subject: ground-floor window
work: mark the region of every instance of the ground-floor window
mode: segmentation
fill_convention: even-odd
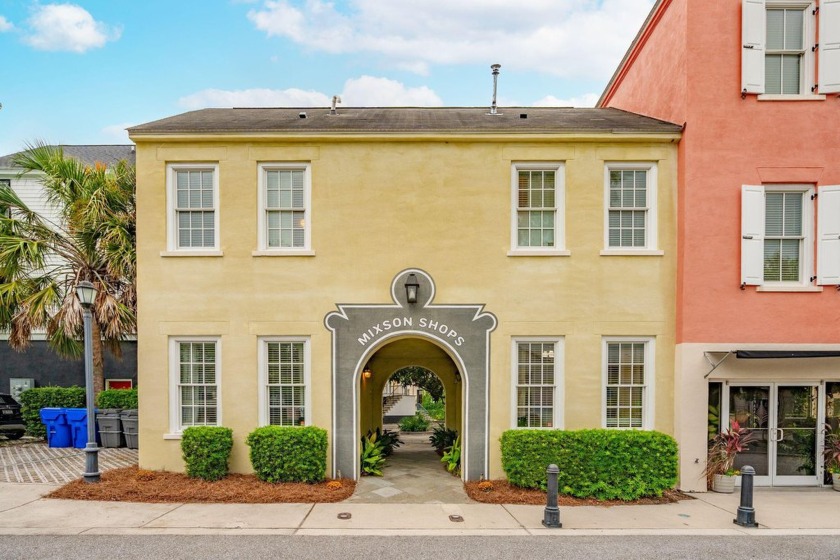
[[[287,426],[307,425],[310,421],[309,388],[309,357],[308,338],[287,338],[261,338],[261,362],[260,366],[261,384],[261,404],[263,424]]]
[[[220,361],[219,350],[219,340],[211,338],[177,338],[170,341],[170,380],[171,398],[170,423],[172,432],[181,432],[184,428],[192,426],[219,425],[220,421],[219,400]]]
[[[608,428],[628,428],[651,429],[653,415],[652,409],[653,355],[653,339],[609,337],[604,339],[604,426]]]
[[[562,380],[561,366],[562,362],[562,344],[560,338],[518,338],[513,340],[513,368],[515,415],[515,426],[523,428],[562,428],[562,410],[560,406],[559,390]]]

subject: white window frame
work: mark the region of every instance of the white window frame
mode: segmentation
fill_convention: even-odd
[[[180,439],[184,428],[181,424],[180,379],[180,343],[215,343],[216,379],[216,397],[217,401],[216,420],[216,426],[223,426],[222,405],[222,352],[220,336],[178,336],[169,338],[169,433],[164,435],[164,439]]]
[[[634,337],[618,336],[604,336],[602,340],[602,356],[601,409],[601,426],[606,429],[613,429],[624,430],[633,429],[650,430],[654,429],[655,417],[655,361],[656,357],[655,344],[655,337],[643,336]],[[642,411],[642,427],[607,427],[607,396],[608,374],[608,346],[612,343],[636,343],[645,345],[645,374],[644,393]]]
[[[820,25],[822,26],[821,14],[814,16],[815,4],[812,0],[742,0],[742,42],[741,57],[742,75],[741,82],[742,94],[756,94],[758,100],[784,100],[805,101],[826,99],[824,94],[834,90],[826,83],[820,92],[814,93],[811,88],[816,84],[816,69],[817,61],[813,48],[816,43],[816,17],[820,17]],[[803,32],[803,46],[800,73],[800,91],[796,94],[771,94],[765,93],[767,85],[765,79],[767,48],[766,25],[768,9],[786,9],[784,8],[804,11]]]
[[[603,256],[662,256],[665,252],[658,249],[658,165],[654,162],[605,162],[604,170],[603,239],[603,249],[599,254]],[[642,170],[647,171],[646,192],[647,207],[646,214],[646,243],[644,247],[612,247],[609,243],[610,184],[610,172],[615,171],[624,171],[627,170],[635,171]],[[627,210],[621,208],[615,210]]]
[[[258,396],[259,418],[260,426],[269,426],[268,385],[268,343],[303,343],[304,349],[304,381],[305,385],[304,394],[304,417],[306,426],[312,425],[312,393],[311,370],[311,345],[309,336],[267,336],[258,338],[258,354],[259,358],[258,375],[258,385],[259,389]]]
[[[258,214],[257,218],[258,230],[258,249],[253,252],[253,256],[314,256],[311,243],[312,220],[311,199],[311,162],[266,162],[258,164]],[[283,247],[273,248],[268,246],[267,223],[267,212],[266,173],[273,170],[304,170],[304,245],[300,247]]]
[[[742,209],[741,214],[742,226],[741,255],[742,285],[756,285],[758,291],[774,292],[787,291],[822,291],[820,287],[814,285],[815,269],[814,247],[815,243],[815,210],[814,197],[815,187],[811,184],[774,184],[757,186],[746,185],[742,186]],[[800,258],[800,281],[764,281],[764,241],[765,237],[764,220],[766,220],[766,193],[779,192],[801,193],[803,197],[802,212],[802,231],[803,237]],[[751,227],[744,223],[752,213],[758,221]],[[761,200],[760,217],[757,212],[759,208],[746,208],[747,204],[758,205]],[[757,268],[759,249],[761,264],[760,274]],[[752,250],[747,247],[748,243],[754,246]],[[763,190],[763,196],[758,196]]]
[[[570,256],[570,251],[566,250],[565,239],[565,162],[513,162],[511,166],[511,245],[507,256]],[[518,245],[518,214],[519,208],[518,175],[520,171],[555,171],[555,201],[554,224],[554,247],[531,247]]]
[[[161,256],[221,256],[220,243],[220,234],[219,167],[218,163],[171,163],[166,165],[167,199],[167,251],[163,252]],[[180,171],[195,171],[197,170],[212,170],[213,178],[214,243],[212,247],[180,247],[178,240],[178,223],[176,206],[177,194],[177,183],[176,174]]]
[[[556,429],[564,429],[565,424],[564,387],[564,337],[550,336],[529,336],[525,337],[512,337],[511,342],[511,429],[541,429],[545,430]],[[541,343],[554,345],[554,390],[553,427],[524,427],[518,426],[518,390],[520,386],[518,382],[518,347],[519,343]]]

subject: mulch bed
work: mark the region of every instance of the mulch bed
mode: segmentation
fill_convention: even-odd
[[[545,505],[547,501],[546,492],[536,489],[523,488],[511,485],[506,479],[477,482],[465,482],[465,491],[470,498],[478,502],[496,504],[539,505]],[[604,506],[627,505],[646,505],[674,503],[683,500],[689,500],[693,498],[681,492],[673,490],[664,492],[662,497],[643,498],[635,501],[608,500],[602,501],[590,498],[586,499],[563,495],[558,495],[558,506]]]
[[[330,480],[315,484],[299,483],[269,483],[258,480],[254,475],[230,474],[222,480],[211,482],[189,478],[185,474],[168,472],[143,470],[135,466],[110,470],[103,473],[98,484],[85,483],[81,478],[50,493],[45,497],[62,499],[164,503],[327,503],[343,501],[352,495],[355,489],[355,481],[346,479]]]
[[[348,479],[328,480],[317,484],[297,483],[265,483],[253,475],[231,474],[219,481],[211,482],[190,478],[181,473],[144,470],[135,466],[104,471],[98,484],[85,483],[81,478],[50,493],[45,497],[63,499],[157,503],[331,503],[343,501],[353,494],[357,482]],[[516,487],[504,479],[465,483],[464,488],[469,497],[478,502],[496,504],[546,505],[546,493],[540,490]],[[600,506],[666,504],[694,498],[677,491],[666,491],[662,497],[645,498],[629,502],[615,500],[603,501],[560,495],[557,502],[561,506]]]

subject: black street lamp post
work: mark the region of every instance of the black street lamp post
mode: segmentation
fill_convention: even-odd
[[[87,418],[87,443],[85,448],[86,458],[86,466],[83,475],[85,482],[92,483],[100,481],[100,473],[98,467],[98,448],[95,435],[95,420],[93,374],[92,336],[92,317],[91,308],[95,300],[97,291],[93,284],[83,280],[77,286],[76,293],[83,309],[84,331],[84,346]]]

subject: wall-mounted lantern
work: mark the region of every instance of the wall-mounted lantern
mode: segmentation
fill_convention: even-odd
[[[405,285],[407,302],[412,304],[417,302],[418,292],[419,288],[419,284],[415,273],[410,273],[407,278]]]

